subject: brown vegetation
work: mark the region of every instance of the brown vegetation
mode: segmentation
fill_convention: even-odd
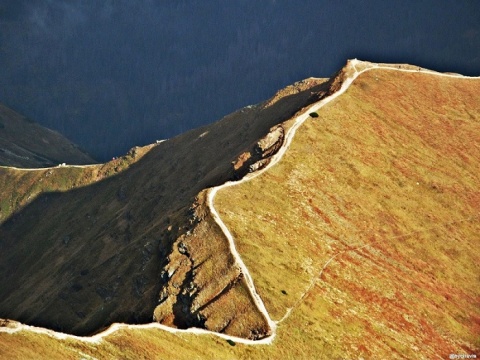
[[[49,357],[65,358],[85,354],[98,357],[225,358],[442,358],[451,353],[478,353],[479,286],[478,265],[480,196],[479,187],[480,132],[478,95],[480,88],[478,79],[447,78],[418,72],[407,73],[377,68],[362,74],[343,95],[318,110],[319,117],[309,119],[298,131],[289,149],[278,164],[253,180],[218,191],[214,205],[234,236],[236,245],[271,316],[280,321],[273,345],[234,345],[213,335],[175,334],[153,329],[131,329],[118,331],[96,344],[73,340],[59,340],[27,330],[12,334],[0,333],[0,356],[12,358],[34,357],[39,348]],[[166,295],[154,315],[166,323],[178,326],[182,322],[201,321],[205,327],[252,338],[267,334],[258,313],[250,307],[241,275],[232,260],[218,227],[211,222],[201,189],[220,183],[234,176],[233,161],[247,162],[249,157],[240,154],[254,151],[255,145],[277,121],[280,114],[290,117],[306,104],[288,97],[267,103],[262,112],[237,113],[210,127],[186,134],[152,150],[134,166],[107,180],[102,192],[124,184],[136,226],[131,248],[117,242],[115,249],[104,240],[104,250],[89,254],[90,258],[112,259],[110,252],[125,253],[112,269],[123,274],[122,281],[137,276],[134,265],[140,263],[133,250],[146,245],[139,240],[155,229],[164,230],[153,239],[168,239],[164,265],[150,273],[158,278],[163,270],[171,273],[170,280],[150,293]],[[154,174],[163,179],[176,179],[169,202],[169,220],[161,224],[164,208],[149,207],[149,213],[140,213],[149,198],[142,188],[147,187],[154,203],[163,202],[166,195],[154,179]],[[179,154],[174,163],[182,160],[182,172],[163,172],[162,154]],[[195,176],[179,185],[177,179],[199,173],[195,167],[205,163],[201,156],[214,160],[217,167],[203,171],[211,177]],[[10,234],[11,228],[22,229],[18,224],[5,223],[0,230],[0,236]],[[330,83],[339,87],[343,76],[354,70],[349,66]],[[120,212],[107,197],[99,201]],[[287,121],[281,126],[287,131],[293,122]],[[109,281],[115,277],[98,277],[96,281]],[[26,226],[30,223],[20,217],[19,224]],[[72,209],[60,208],[66,213]]]
[[[215,203],[224,221],[234,234],[237,246],[273,319],[281,319],[289,307],[295,307],[285,326],[296,329],[313,342],[315,333],[344,356],[414,357],[420,354],[428,358],[466,351],[471,354],[480,346],[472,317],[478,316],[478,254],[475,250],[479,245],[479,183],[478,168],[480,133],[478,93],[480,89],[479,80],[447,78],[419,73],[405,73],[380,68],[361,75],[343,96],[319,110],[322,119],[308,121],[298,131],[290,149],[278,165],[251,181],[218,193]],[[288,296],[282,296],[281,289],[286,289]]]

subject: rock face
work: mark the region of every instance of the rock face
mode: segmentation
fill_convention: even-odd
[[[252,156],[250,152],[244,152],[239,156],[237,160],[232,163],[233,165],[234,171],[236,172],[242,168],[244,167],[244,165]]]
[[[168,257],[168,261],[162,273],[163,285],[158,297],[158,303],[154,312],[154,320],[170,326],[184,327],[199,327],[214,331],[252,339],[260,339],[270,335],[271,331],[265,318],[256,308],[250,296],[241,271],[235,262],[221,231],[211,218],[205,203],[206,190],[199,195],[190,212],[192,228],[186,233],[177,238]],[[247,151],[243,151],[231,164],[233,169],[233,179],[240,179],[248,173],[260,170],[268,164],[284,143],[285,131],[283,124],[279,123],[271,127],[266,134],[252,144]],[[284,98],[295,94],[305,93],[305,89],[319,83],[318,79],[309,79],[281,91],[263,105],[263,110],[267,112],[283,103]],[[326,93],[326,88],[317,88],[316,92],[311,91],[306,104],[319,100]],[[288,118],[284,115],[286,120],[298,111],[290,109]]]
[[[235,178],[240,179],[247,173],[257,171],[267,166],[270,161],[272,156],[278,151],[283,144],[285,132],[283,126],[279,124],[271,128],[268,134],[266,135],[256,143],[250,151],[242,153],[232,164],[235,172]]]
[[[170,326],[174,326],[182,328],[197,327],[252,339],[259,339],[269,335],[270,331],[266,320],[253,304],[240,269],[235,262],[223,234],[214,221],[209,221],[210,215],[205,203],[206,191],[201,193],[194,207],[191,219],[192,229],[176,239],[168,256],[168,262],[160,274],[164,284],[159,293],[158,302],[153,315],[154,320]]]
[[[161,274],[164,284],[158,296],[158,302],[153,315],[154,320],[164,324],[183,328],[196,327],[253,339],[261,339],[270,334],[268,323],[252,302],[242,273],[231,254],[222,232],[211,218],[205,202],[206,190],[200,194],[190,211],[192,228],[177,238],[168,257],[168,262]],[[267,134],[257,141],[250,151],[243,152],[233,164],[235,178],[241,178],[247,173],[262,169],[271,161],[271,157],[279,150],[283,143],[285,134],[283,126],[279,124],[272,127]]]
[[[262,158],[266,158],[271,156],[279,150],[283,143],[284,137],[284,128],[280,125],[278,125],[272,128],[271,128],[269,133],[258,142],[255,150]]]

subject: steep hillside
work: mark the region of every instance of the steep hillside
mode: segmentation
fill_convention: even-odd
[[[150,310],[156,320],[171,326],[194,326],[261,341],[250,341],[189,330],[175,331],[159,325],[112,327],[108,332],[83,340],[5,321],[0,336],[0,356],[12,358],[34,357],[41,348],[47,358],[83,357],[248,358],[444,358],[451,354],[479,354],[480,280],[477,271],[480,224],[479,162],[480,156],[480,79],[446,76],[412,66],[376,64],[352,61],[327,83],[316,85],[313,79],[303,83],[304,91],[292,96],[290,90],[257,107],[240,111],[216,124],[159,144],[126,170],[90,186],[36,200],[20,210],[0,227],[2,273],[8,274],[2,284],[1,316],[57,328],[61,320],[65,330],[80,334],[123,317],[117,309],[131,309],[129,321],[146,321]],[[224,235],[230,233],[248,274],[241,267]],[[252,277],[260,301],[250,294],[248,276]],[[242,177],[241,181],[210,190],[203,190]],[[82,325],[72,312],[77,309],[85,314]],[[18,246],[16,235],[31,246]],[[56,261],[57,273],[46,273]],[[54,283],[66,284],[59,292]],[[64,214],[77,214],[72,221]],[[311,108],[301,108],[313,100]],[[259,308],[264,303],[267,315]]]
[[[236,265],[217,226],[212,221],[200,221],[209,214],[199,192],[206,188],[218,185],[241,175],[242,166],[236,168],[231,164],[240,154],[253,149],[260,138],[268,133],[271,127],[289,118],[299,109],[318,100],[327,87],[322,80],[310,79],[285,89],[263,104],[243,109],[210,126],[198,129],[158,144],[137,161],[122,171],[114,166],[118,162],[125,163],[125,158],[110,162],[106,170],[66,167],[30,172],[3,168],[2,209],[4,221],[0,228],[0,270],[3,275],[0,281],[0,316],[71,333],[84,335],[97,331],[114,322],[145,323],[155,318],[163,323],[180,327],[197,326],[253,338],[264,336],[270,332],[264,318],[252,305],[249,293],[245,288],[243,275]],[[188,249],[181,246],[181,236],[188,236],[192,239]],[[218,310],[227,302],[234,307]],[[250,161],[263,155],[257,152]]]
[[[28,169],[5,167],[0,167],[0,224],[9,218],[12,214],[20,212],[20,210],[34,200],[37,196],[54,192],[65,192],[76,188],[80,188],[117,174],[126,169],[148,152],[155,145],[151,145],[143,147],[136,147],[130,150],[126,155],[104,164],[86,165],[62,165],[51,168]]]
[[[11,109],[0,103],[0,166],[9,166],[25,168],[36,168],[53,166],[64,163],[73,164],[92,164],[96,162],[88,155],[67,139],[58,133],[42,126],[22,116]]]
[[[380,68],[371,70],[359,76],[344,95],[322,108],[318,117],[306,122],[297,132],[290,148],[278,165],[250,181],[219,191],[214,204],[234,237],[238,248],[273,319],[280,320],[291,312],[291,317],[285,320],[298,332],[298,346],[308,347],[317,342],[318,350],[331,349],[336,355],[350,358],[354,356],[388,358],[394,356],[417,357],[419,352],[429,359],[463,351],[473,353],[480,348],[478,333],[480,282],[478,269],[480,238],[480,163],[480,81],[438,76],[416,71],[406,72]]]

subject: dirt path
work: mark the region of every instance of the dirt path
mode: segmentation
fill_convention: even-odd
[[[39,168],[22,168],[6,166],[0,166],[0,169],[10,169],[20,171],[37,171],[52,170],[60,168],[83,168],[99,166],[105,164],[98,164],[78,165],[66,165],[60,164],[58,165],[53,167]]]
[[[353,249],[350,249],[336,254],[326,261],[318,276],[313,278],[307,289],[293,307],[288,309],[284,316],[279,321],[273,321],[270,317],[261,298],[255,289],[252,278],[247,268],[236,249],[233,237],[225,224],[224,224],[214,206],[214,197],[218,190],[226,187],[233,186],[252,179],[260,175],[274,166],[279,162],[288,149],[298,128],[310,117],[309,113],[318,111],[319,109],[345,92],[357,77],[364,72],[374,69],[382,69],[406,72],[419,73],[425,73],[449,77],[469,79],[477,79],[480,77],[468,77],[461,75],[440,73],[425,69],[405,69],[399,67],[367,63],[354,59],[349,61],[355,73],[346,79],[339,90],[330,96],[312,105],[296,118],[294,124],[286,134],[284,143],[277,153],[273,155],[272,159],[266,167],[256,172],[248,174],[239,181],[233,182],[229,182],[211,189],[209,193],[208,204],[215,220],[221,228],[229,242],[231,252],[242,270],[247,280],[247,284],[255,303],[267,320],[272,330],[271,340],[275,337],[277,325],[284,321],[301,302],[314,285],[317,280],[321,278],[323,272],[333,260],[347,252],[352,251],[359,250],[372,244],[365,244]],[[357,66],[364,66],[366,67],[358,72]]]
[[[296,117],[294,124],[287,132],[284,143],[266,167],[259,171],[247,175],[239,181],[226,183],[210,189],[208,196],[208,203],[213,217],[224,233],[229,243],[231,252],[244,275],[253,300],[259,310],[267,320],[272,332],[270,336],[260,340],[250,340],[227,335],[202,329],[194,328],[182,330],[155,323],[141,325],[113,324],[105,331],[90,337],[81,337],[62,333],[42,328],[16,323],[11,326],[0,326],[0,333],[14,333],[22,331],[30,331],[41,334],[45,334],[51,337],[62,340],[71,339],[92,343],[98,343],[104,338],[121,329],[157,329],[173,333],[204,335],[214,335],[227,340],[232,340],[239,343],[252,345],[271,344],[276,336],[277,325],[287,318],[295,307],[289,309],[279,322],[272,320],[261,298],[257,292],[250,274],[235,246],[234,238],[218,214],[214,206],[215,193],[226,187],[233,186],[252,179],[262,174],[279,162],[288,149],[298,128],[309,118],[309,114],[316,111],[345,92],[357,77],[364,72],[374,69],[382,69],[409,72],[418,72],[442,76],[469,79],[479,79],[479,77],[468,77],[460,75],[439,73],[425,69],[404,69],[393,66],[366,63],[354,59],[349,62],[354,74],[345,79],[340,89],[330,96],[306,108],[304,112]],[[302,296],[295,304],[298,305],[321,276],[323,272],[334,259],[347,251],[344,251],[333,256],[327,261],[318,275],[312,279],[311,283]],[[38,169],[27,169],[7,167],[2,167],[20,170],[33,171],[59,168],[57,167]],[[102,164],[77,166],[73,165],[66,165],[70,167],[80,167],[97,166]],[[365,244],[355,249],[346,250],[348,251],[358,250],[371,244]],[[365,67],[359,71],[358,67]]]

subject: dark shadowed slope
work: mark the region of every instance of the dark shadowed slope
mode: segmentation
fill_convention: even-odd
[[[91,157],[80,149],[74,144],[57,132],[48,129],[22,116],[11,109],[0,103],[0,165],[28,168],[33,168],[53,166],[61,163],[78,164],[91,164],[96,162]]]
[[[348,64],[329,85],[333,90],[364,68],[374,68],[359,75],[346,91],[320,108],[315,104],[316,117],[306,118],[296,133],[280,161],[251,180],[218,190],[213,205],[232,234],[237,248],[271,317],[277,321],[274,341],[241,343],[191,329],[175,333],[153,326],[117,326],[87,341],[6,321],[0,323],[0,358],[36,358],[40,350],[47,358],[215,358],[301,358],[447,358],[449,354],[478,354],[479,284],[478,272],[479,222],[479,94],[480,79],[440,76],[412,66],[382,66],[355,61]],[[169,278],[162,285],[155,317],[166,324],[193,325],[204,322],[205,328],[253,338],[265,335],[260,316],[250,309],[236,266],[229,266],[229,254],[208,209],[203,206],[205,194],[202,190],[186,218],[181,211],[170,217],[171,241],[162,236],[158,244],[172,242],[161,277]],[[203,150],[218,166],[197,173],[198,188],[229,178],[202,176],[227,172],[240,177],[252,157],[269,153],[281,133],[276,127],[254,150],[251,146],[238,147],[236,156],[231,148],[234,135],[223,141],[228,129],[238,136],[243,125],[253,119],[234,123],[235,115],[213,126],[164,143],[172,150],[184,149],[179,145],[187,139],[194,154],[185,152],[175,158],[187,175],[205,160]],[[184,174],[161,159],[163,143],[120,175],[104,180],[112,185],[129,185],[117,196],[135,205],[129,220],[151,229],[158,225],[156,220],[140,223],[142,209],[148,209],[155,220],[160,208],[150,206],[149,201],[174,203],[193,195],[197,189],[171,190],[176,193],[169,198],[158,198],[152,166],[167,164],[180,189]],[[100,291],[106,298],[100,307],[113,303],[124,280],[139,273],[125,271],[122,260],[140,256],[135,245],[145,245],[146,268],[150,268],[148,244],[135,239],[128,256],[120,238],[117,247],[123,257],[116,264],[116,270],[124,274],[111,293]],[[292,127],[299,117],[282,123],[288,145]],[[91,225],[79,218],[87,232],[104,220],[90,215]],[[80,294],[86,286],[78,280],[70,285]],[[26,297],[49,282],[45,282],[23,292]],[[237,173],[225,162],[231,151]],[[294,104],[276,109],[290,114]],[[197,146],[203,140],[209,140],[207,149]],[[151,188],[149,193],[136,186],[140,183]],[[4,226],[1,234],[9,234],[11,224]],[[134,180],[140,172],[145,172],[145,180]],[[103,207],[117,207],[115,198]],[[74,245],[73,238],[65,238],[66,246]],[[157,177],[164,171],[156,166]],[[86,236],[84,241],[98,247]],[[211,134],[220,144],[207,138]]]
[[[243,152],[252,150],[252,146],[275,125],[287,119],[304,106],[317,100],[324,92],[323,80],[310,79],[280,92],[269,101],[254,107],[242,109],[212,125],[192,131],[159,144],[126,170],[88,186],[78,187],[70,177],[81,178],[80,168],[57,168],[44,172],[43,181],[48,183],[53,176],[56,183],[69,182],[74,189],[62,193],[51,186],[50,192],[42,192],[26,206],[18,209],[0,228],[0,270],[3,275],[0,281],[0,316],[76,334],[92,333],[115,321],[135,323],[152,321],[154,309],[161,301],[168,303],[154,313],[158,320],[176,327],[203,326],[248,337],[255,337],[266,332],[263,319],[252,306],[240,272],[235,265],[220,231],[210,222],[197,223],[206,216],[202,198],[195,200],[200,191],[241,175],[242,168],[235,169],[232,163]],[[187,250],[171,246],[177,238],[195,227],[200,250],[190,259]],[[21,176],[24,187],[12,189],[1,197],[30,192],[31,184],[24,178],[35,177],[35,171]],[[160,293],[163,284],[172,283],[174,289],[185,289],[192,281],[196,283],[195,305],[191,296],[165,288]],[[223,313],[214,309],[226,301],[221,298],[228,293],[228,301],[238,306]],[[6,177],[18,170],[3,169]]]

